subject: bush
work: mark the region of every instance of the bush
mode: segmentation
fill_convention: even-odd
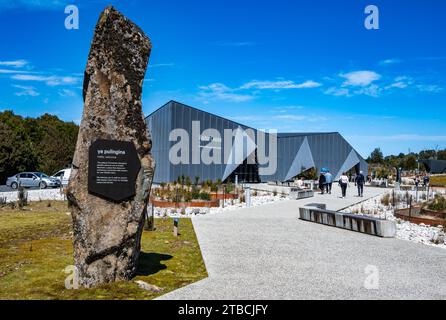
[[[225,188],[225,192],[228,193],[230,193],[234,191],[234,185],[230,183],[229,183],[227,184],[226,184]]]
[[[437,194],[436,193],[434,200],[427,205],[429,206],[427,206],[429,210],[438,211],[446,211],[446,198],[441,195]]]
[[[382,204],[385,206],[389,206],[391,202],[391,197],[389,193],[387,193],[382,197],[381,201],[381,205]]]
[[[201,200],[208,201],[212,200],[211,199],[210,194],[206,192],[201,192],[199,195]]]

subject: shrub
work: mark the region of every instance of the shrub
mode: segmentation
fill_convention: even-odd
[[[391,202],[391,197],[389,193],[387,193],[382,197],[381,201],[381,205],[382,204],[385,206],[389,206]]]
[[[218,186],[217,184],[213,184],[213,182],[210,186],[211,193],[212,192],[218,192]]]
[[[202,192],[198,195],[200,195],[200,199],[206,201],[210,201],[211,199],[210,194],[206,192]]]
[[[234,191],[234,185],[230,183],[229,183],[227,184],[226,184],[225,188],[225,192],[228,193],[230,193]]]
[[[446,198],[441,195],[437,194],[436,193],[434,200],[429,203],[427,207],[428,207],[429,210],[438,211],[446,211]]]

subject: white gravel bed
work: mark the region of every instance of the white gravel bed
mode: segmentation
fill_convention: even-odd
[[[181,209],[183,208],[154,208],[154,214],[155,218],[170,217],[189,217],[197,215],[221,214],[222,213],[236,210],[238,209],[247,207],[245,202],[241,203],[239,199],[232,200],[225,200],[224,207],[212,208],[207,208],[203,207],[197,208],[192,207]],[[281,201],[285,200],[288,198],[278,195],[274,196],[266,193],[264,194],[260,194],[256,196],[251,196],[251,207],[255,207],[264,205],[269,203]]]
[[[51,200],[63,201],[67,199],[66,198],[65,194],[61,193],[60,188],[51,189],[29,190],[25,190],[28,196],[28,201],[30,202],[34,201]],[[14,202],[18,201],[18,191],[12,191],[10,192],[4,192],[0,193],[0,198],[6,198],[6,203]]]
[[[396,237],[400,239],[437,247],[444,249],[446,249],[446,243],[436,244],[432,242],[444,233],[442,226],[431,226],[423,224],[419,224],[411,223],[395,217],[393,214],[393,209],[391,205],[386,206],[381,203],[381,199],[385,196],[385,194],[367,200],[361,203],[352,206],[344,210],[342,212],[365,214],[373,217],[377,217],[395,221],[397,228],[397,232]],[[414,196],[415,192],[410,193]]]

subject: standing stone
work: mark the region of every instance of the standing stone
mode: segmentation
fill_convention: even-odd
[[[72,213],[74,234],[74,259],[80,285],[88,288],[97,284],[129,279],[135,274],[140,250],[140,242],[147,204],[154,171],[154,162],[150,154],[151,144],[143,117],[141,100],[142,86],[151,49],[150,41],[141,29],[112,7],[107,7],[100,16],[97,24],[88,59],[83,86],[84,108],[73,161],[73,168],[67,194],[70,208]],[[135,183],[136,194],[118,203],[88,192],[89,146],[98,139],[109,140],[128,141],[134,144],[141,165]]]

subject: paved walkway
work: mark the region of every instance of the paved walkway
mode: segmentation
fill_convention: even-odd
[[[385,239],[298,220],[298,207],[311,202],[326,202],[328,209],[339,209],[363,199],[350,196],[346,199],[338,199],[338,187],[332,195],[317,195],[313,198],[296,201],[289,200],[260,207],[242,209],[211,216],[201,216],[192,219],[209,275],[208,278],[166,294],[160,299],[343,299],[446,299],[446,250],[396,239]],[[366,289],[364,285],[367,280],[369,271],[377,270],[379,274],[379,289]],[[384,189],[366,188],[366,196],[371,196],[381,193]]]

